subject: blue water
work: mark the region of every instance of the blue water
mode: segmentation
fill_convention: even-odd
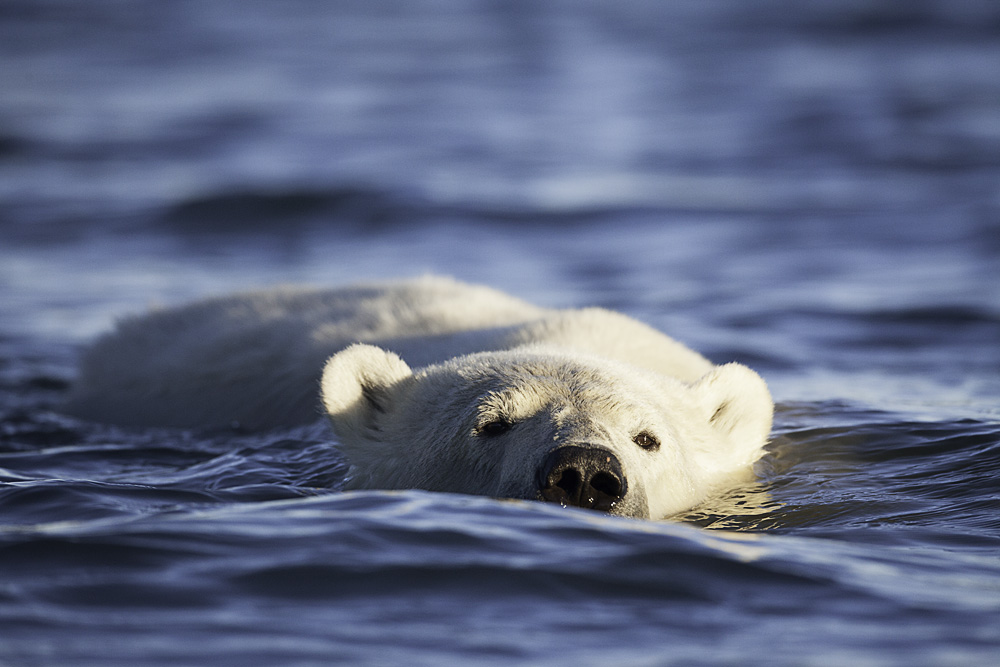
[[[734,0],[659,2],[201,2],[5,0],[0,12],[0,665],[476,664],[631,665],[960,665],[1000,663],[1000,8],[990,1],[751,3]],[[81,346],[129,312],[250,286],[295,282],[332,285],[430,272],[489,284],[545,306],[610,306],[654,325],[720,362],[738,360],[762,372],[779,403],[772,442],[753,482],[669,522],[637,521],[545,505],[418,492],[339,493],[345,467],[324,424],[261,435],[123,429],[73,420],[58,413]]]

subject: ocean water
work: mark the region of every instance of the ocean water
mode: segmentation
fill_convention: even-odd
[[[0,12],[0,665],[985,665],[1000,663],[1000,4],[985,0],[787,2],[594,2],[201,2],[6,0]],[[115,428],[59,414],[80,348],[126,313],[247,287],[292,282],[332,285],[427,273],[486,283],[546,306],[608,306],[648,322],[720,362],[740,360],[766,377],[778,404],[772,441],[753,482],[668,521],[638,521],[535,503],[410,491],[341,493],[344,463],[325,424],[263,434]]]

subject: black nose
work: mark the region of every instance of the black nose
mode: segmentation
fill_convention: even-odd
[[[619,461],[613,453],[604,448],[572,446],[563,446],[551,451],[539,469],[538,486],[541,499],[570,506],[608,511],[626,495],[627,483]]]

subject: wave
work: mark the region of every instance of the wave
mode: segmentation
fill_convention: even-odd
[[[263,435],[112,428],[70,420],[38,408],[4,422],[0,434],[0,566],[9,584],[0,588],[0,641],[6,658],[37,662],[58,632],[58,661],[79,664],[132,664],[139,654],[146,664],[280,662],[372,662],[388,652],[414,664],[627,662],[708,655],[712,662],[763,663],[752,655],[767,655],[771,664],[796,664],[805,647],[834,665],[879,655],[910,664],[929,664],[955,654],[970,663],[988,662],[1000,640],[992,620],[999,612],[995,502],[1000,433],[995,422],[965,420],[923,422],[845,403],[784,405],[777,415],[775,440],[757,481],[672,523],[632,520],[538,503],[413,491],[340,493],[336,484],[345,472],[326,431],[317,427]],[[24,381],[18,392],[46,402],[56,390]],[[777,636],[789,638],[791,645],[773,645]]]
[[[218,192],[190,198],[169,206],[158,218],[158,226],[178,234],[244,234],[299,231],[325,231],[336,229],[354,233],[380,231],[419,224],[482,223],[504,226],[535,225],[557,226],[616,219],[656,208],[630,205],[579,204],[562,207],[534,206],[526,202],[449,202],[433,201],[412,192],[387,188],[344,185],[328,188],[248,189]]]
[[[278,230],[286,232],[297,227],[319,225],[327,226],[344,225],[357,231],[388,225],[398,224],[419,215],[420,208],[402,195],[374,188],[345,186],[326,190],[309,188],[238,190],[212,193],[187,199],[168,207],[159,218],[160,225],[174,232],[223,234]]]
[[[39,554],[44,551],[47,566],[83,574],[99,560],[86,555],[100,552],[104,561],[113,562],[125,581],[128,569],[157,567],[164,561],[201,560],[201,570],[255,594],[322,597],[357,594],[391,594],[414,588],[459,591],[474,584],[481,593],[540,595],[539,586],[585,596],[602,592],[628,598],[699,599],[729,596],[724,590],[738,582],[803,588],[805,594],[824,584],[813,577],[783,572],[754,557],[759,550],[755,539],[705,535],[687,526],[625,520],[538,504],[412,491],[376,492],[331,495],[319,498],[198,508],[203,498],[184,498],[189,509],[121,519],[79,517],[73,521],[40,524],[14,533],[21,546],[10,548],[11,533],[6,531],[0,563],[6,573],[37,571]]]

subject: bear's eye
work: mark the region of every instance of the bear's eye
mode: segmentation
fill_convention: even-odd
[[[493,437],[502,435],[506,433],[513,427],[514,423],[502,418],[496,418],[478,427],[478,434],[489,437]]]
[[[660,443],[658,439],[648,431],[643,431],[633,437],[633,441],[642,448],[647,451],[655,451],[659,449]]]

